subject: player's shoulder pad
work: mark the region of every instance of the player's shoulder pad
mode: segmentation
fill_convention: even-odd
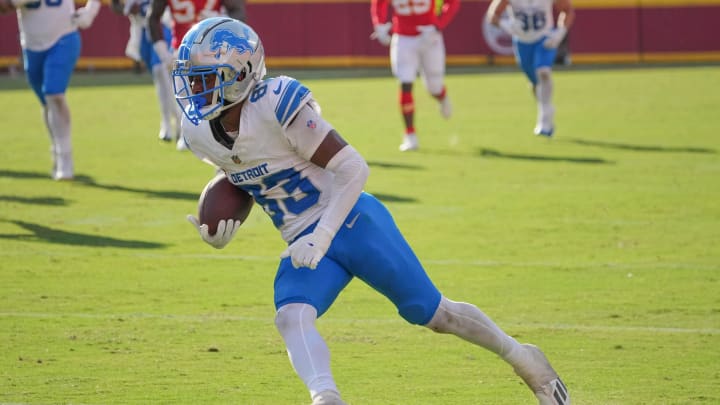
[[[258,84],[258,86],[267,86],[264,97],[262,95],[257,98],[256,102],[264,104],[261,108],[272,109],[275,119],[282,127],[286,127],[292,120],[303,105],[313,98],[309,89],[297,80],[287,76],[280,76],[273,78],[269,78]],[[261,87],[256,87],[256,91],[260,88]],[[261,95],[261,92],[256,93]]]
[[[205,132],[210,132],[209,121],[205,120],[201,120],[197,125],[193,124],[184,113],[181,120],[181,131],[182,135],[185,139],[188,146],[193,145],[197,145],[202,142],[203,137]]]

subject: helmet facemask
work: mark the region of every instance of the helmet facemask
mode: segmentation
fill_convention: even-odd
[[[264,51],[258,36],[246,25],[236,20],[220,17],[205,20],[193,27],[183,39],[173,71],[175,96],[178,103],[189,120],[197,126],[201,120],[209,120],[217,117],[225,110],[243,101],[254,87],[264,76],[266,72],[264,64]],[[198,92],[193,95],[193,84]]]

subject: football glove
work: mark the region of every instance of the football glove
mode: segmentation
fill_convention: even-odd
[[[296,268],[306,267],[312,270],[315,270],[319,262],[325,255],[332,241],[332,237],[330,233],[321,227],[317,227],[314,231],[297,239],[291,244],[281,253],[280,258],[284,258],[291,257],[292,265]]]
[[[517,19],[513,18],[504,18],[499,21],[498,26],[504,31],[508,34],[512,36],[518,36],[523,34],[522,24]]]
[[[378,41],[381,45],[385,46],[389,46],[391,41],[391,34],[390,32],[392,28],[392,22],[388,22],[383,24],[378,24],[374,26],[374,31],[371,35],[370,38]]]
[[[200,224],[198,218],[192,215],[188,215],[187,218],[190,223],[194,225],[203,240],[210,245],[217,249],[221,249],[227,245],[231,241],[242,222],[240,221],[231,219],[219,221],[215,235],[209,235],[208,226],[207,224]]]
[[[554,49],[558,47],[566,35],[568,30],[564,27],[558,27],[552,30],[543,43],[543,46],[548,49]]]
[[[85,6],[80,8],[76,10],[72,16],[72,23],[76,26],[81,29],[89,28],[92,24],[100,9],[101,5],[100,1],[96,0],[88,0]]]

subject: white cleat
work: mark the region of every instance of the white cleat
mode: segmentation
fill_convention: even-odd
[[[547,107],[538,117],[537,123],[534,130],[535,135],[551,138],[554,132],[554,107]]]
[[[539,125],[537,126],[536,126],[534,130],[534,134],[538,136],[544,136],[542,137],[552,138],[554,131],[554,127],[550,126],[550,127],[543,128],[543,127]]]
[[[319,393],[315,396],[313,400],[312,405],[348,405],[340,397],[339,393],[330,390],[326,390]]]
[[[446,95],[443,99],[443,100],[439,102],[440,106],[440,112],[443,118],[448,119],[451,117],[452,113],[452,106],[449,97]]]
[[[52,178],[56,181],[70,181],[74,180],[74,176],[72,173],[54,172]]]
[[[158,136],[159,139],[164,142],[168,142],[172,141],[172,137],[169,132],[163,131],[161,130]]]
[[[53,167],[52,178],[57,181],[69,181],[74,179],[74,166],[73,162],[72,155],[68,154],[59,154],[55,159],[54,165]]]
[[[188,147],[183,137],[179,137],[176,144],[176,149],[179,151],[183,151],[188,150]]]
[[[419,147],[419,143],[416,134],[412,133],[404,135],[403,141],[399,147],[399,150],[403,152],[410,151],[416,151]]]
[[[570,405],[571,403],[569,392],[566,387],[550,364],[548,360],[539,348],[530,344],[522,344],[525,351],[525,357],[522,364],[515,367],[515,371],[523,380],[533,392],[538,400],[539,405]]]

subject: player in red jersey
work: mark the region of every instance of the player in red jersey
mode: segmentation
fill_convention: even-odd
[[[174,60],[174,54],[183,37],[195,23],[206,18],[225,15],[241,21],[245,21],[245,0],[152,0],[147,23],[154,49],[162,63],[166,65],[169,71]],[[172,19],[172,39],[170,47],[165,40],[163,33],[162,17],[166,8],[169,8]],[[187,146],[182,138],[177,138],[177,150],[186,150]]]
[[[405,127],[405,134],[399,150],[404,151],[418,150],[419,145],[414,126],[414,103],[412,93],[413,83],[419,72],[427,90],[440,104],[440,112],[444,118],[448,119],[453,111],[444,85],[445,65],[445,47],[442,33],[460,8],[460,0],[445,0],[437,13],[435,0],[371,0],[371,15],[374,31],[371,37],[386,46],[390,45],[390,58],[393,75],[400,81],[400,105]],[[389,4],[392,9],[392,20],[388,21]]]

